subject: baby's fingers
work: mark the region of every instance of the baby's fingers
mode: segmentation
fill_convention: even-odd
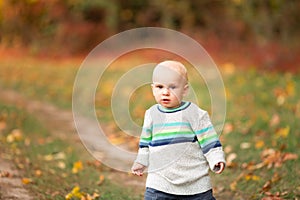
[[[141,170],[137,170],[132,172],[134,175],[141,176],[143,175],[143,172],[139,171]]]
[[[217,164],[216,164],[214,169],[215,173],[219,174],[222,173],[223,169],[224,171],[225,165],[224,163],[219,163]]]

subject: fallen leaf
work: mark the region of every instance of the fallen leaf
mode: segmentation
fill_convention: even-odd
[[[258,140],[257,142],[256,140],[255,147],[257,149],[261,149],[265,144],[263,140]]]
[[[44,158],[45,161],[52,161],[53,159],[53,155],[51,154],[47,154],[49,155],[45,155]]]
[[[62,161],[60,161],[57,163],[57,167],[61,169],[65,169],[66,168],[66,164]]]
[[[75,186],[70,193],[68,193],[65,197],[66,200],[70,200],[74,198],[74,197],[77,198],[81,199],[84,198],[84,194],[80,191],[80,187],[79,186]]]
[[[85,198],[82,199],[85,200],[94,200],[98,198],[99,197],[101,196],[97,193],[95,192],[94,191],[93,195],[87,194]]]
[[[245,179],[249,181],[249,180],[258,181],[260,180],[260,177],[255,175],[250,174],[246,174],[248,175],[245,175]]]
[[[33,182],[32,179],[28,178],[22,178],[22,183],[25,185],[29,184]]]
[[[280,122],[280,116],[277,114],[273,114],[273,115],[269,123],[269,126],[272,127],[273,127],[279,124]]]
[[[297,154],[289,153],[284,153],[280,151],[276,151],[273,149],[265,149],[261,154],[261,158],[264,164],[266,164],[268,168],[271,168],[272,166],[277,167],[281,167],[283,163],[284,162],[288,160],[293,160],[298,159],[298,155]]]
[[[0,178],[8,178],[12,177],[12,174],[11,173],[7,171],[2,171],[1,169],[0,174]]]
[[[57,152],[59,153],[55,153],[49,154],[44,156],[44,160],[47,161],[57,160],[61,160],[65,159],[66,156],[64,152]]]
[[[274,183],[280,180],[281,178],[278,173],[274,173],[274,175],[272,177],[271,182]]]
[[[277,104],[280,106],[284,104],[285,102],[285,96],[283,95],[279,95],[277,98]]]
[[[269,191],[271,188],[272,181],[271,183],[271,181],[267,181],[263,186],[262,191],[265,192]]]
[[[39,176],[38,177],[42,175],[42,171],[40,170],[35,170],[35,176]]]
[[[297,154],[289,153],[285,153],[283,156],[283,161],[291,160],[295,160],[298,159],[298,155]]]
[[[55,154],[54,154],[53,158],[56,160],[62,160],[66,158],[66,156],[64,152],[59,152]]]
[[[249,149],[251,147],[251,143],[245,142],[244,142],[240,144],[240,148],[243,149]]]
[[[225,123],[223,130],[223,132],[225,135],[231,133],[232,132],[234,128],[233,129],[233,124],[231,123]]]
[[[230,184],[230,188],[232,191],[236,191],[237,181],[235,181]]]
[[[235,153],[231,153],[227,156],[226,163],[227,167],[234,167],[235,166],[233,162],[233,159],[234,161],[237,157],[237,154]]]
[[[6,140],[8,143],[12,143],[14,142],[21,141],[23,138],[23,134],[21,130],[19,129],[14,129],[8,136],[7,134]]]
[[[284,199],[279,196],[283,195],[279,192],[274,193],[276,194],[272,194],[272,193],[268,191],[263,193],[268,196],[261,199],[264,200],[282,200]]]
[[[275,132],[276,138],[282,138],[280,137],[285,138],[289,135],[290,130],[290,127],[288,126],[284,128],[280,128],[276,133]]]
[[[0,132],[4,130],[5,128],[6,130],[7,124],[6,122],[1,120],[0,123]]]
[[[261,199],[264,200],[285,200],[279,197],[273,196],[268,196],[270,197],[265,197]]]
[[[102,175],[99,176],[99,182],[98,180],[97,185],[101,185],[104,181],[105,179],[106,178]]]
[[[224,152],[227,154],[229,154],[232,150],[233,149],[232,146],[228,145],[224,147]]]
[[[293,81],[289,81],[286,86],[286,92],[288,96],[294,96],[295,94],[295,83]]]
[[[72,173],[76,174],[77,173],[82,170],[83,170],[83,165],[81,161],[76,161],[78,162],[73,163]]]

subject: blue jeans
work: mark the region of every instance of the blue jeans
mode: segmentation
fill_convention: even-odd
[[[147,187],[145,193],[144,200],[215,200],[214,196],[213,198],[212,190],[207,191],[205,192],[192,195],[176,195],[163,192],[150,188]]]

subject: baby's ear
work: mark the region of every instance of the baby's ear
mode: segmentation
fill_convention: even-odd
[[[151,85],[151,89],[154,96],[154,87],[155,87],[153,83]]]
[[[188,94],[189,90],[189,85],[187,83],[184,87],[183,96],[186,96]]]
[[[152,92],[154,89],[154,84],[152,82],[151,86]]]

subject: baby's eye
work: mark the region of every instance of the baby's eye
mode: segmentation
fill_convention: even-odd
[[[168,88],[172,89],[176,89],[176,86],[171,86]]]
[[[161,85],[157,85],[156,88],[161,89],[164,87]]]

